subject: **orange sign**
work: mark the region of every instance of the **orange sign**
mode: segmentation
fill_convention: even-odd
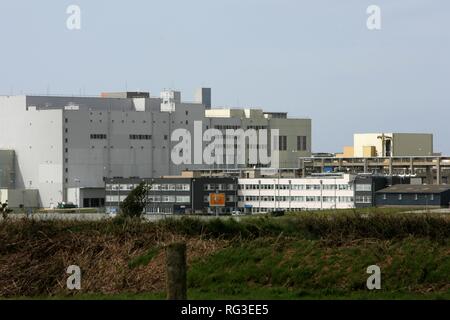
[[[226,197],[224,193],[210,193],[209,198],[209,203],[210,207],[225,207],[225,201]]]

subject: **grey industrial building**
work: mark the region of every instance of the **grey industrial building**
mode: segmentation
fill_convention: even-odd
[[[147,192],[145,213],[150,214],[227,214],[231,213],[237,206],[237,185],[238,179],[230,177],[216,178],[205,177],[185,176],[182,175],[156,178],[136,179],[138,178],[125,179],[108,179],[106,182],[106,212],[116,212],[120,205],[132,190],[142,183],[146,186]],[[209,197],[211,193],[221,193],[225,194],[225,206],[218,208],[209,208]]]
[[[105,93],[98,97],[0,96],[0,111],[2,115],[2,125],[0,129],[0,183],[4,189],[38,190],[39,207],[53,207],[62,202],[72,202],[80,206],[103,206],[105,197],[105,180],[113,178],[155,178],[171,175],[178,175],[184,170],[207,168],[205,164],[177,165],[171,162],[171,151],[176,143],[170,140],[175,129],[184,128],[194,136],[194,122],[201,121],[202,130],[213,128],[220,130],[257,128],[270,130],[278,129],[283,143],[279,149],[281,167],[296,167],[299,157],[311,156],[311,119],[290,119],[285,112],[266,112],[257,108],[242,109],[212,108],[211,89],[203,88],[196,93],[196,102],[182,102],[180,91],[164,90],[159,97],[153,97],[147,92]]]
[[[390,207],[388,206],[397,207],[401,206],[412,207],[437,207],[448,208],[450,204],[450,185],[404,185],[400,184],[376,191],[376,205],[382,207]]]
[[[359,174],[355,176],[354,184],[355,182],[355,207],[358,208],[371,207],[376,206],[376,192],[387,187],[399,184],[405,184],[409,185],[411,180],[410,177],[404,176],[389,176],[385,175],[363,174]]]

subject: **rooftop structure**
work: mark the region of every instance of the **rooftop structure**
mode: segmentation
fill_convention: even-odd
[[[386,157],[417,156],[433,156],[433,135],[426,133],[359,133],[354,135],[354,140],[353,147],[344,147],[343,153],[335,155],[338,157]]]

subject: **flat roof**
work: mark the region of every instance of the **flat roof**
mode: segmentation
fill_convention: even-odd
[[[377,193],[441,193],[450,190],[450,185],[423,185],[403,184],[397,184],[390,187],[377,191]]]

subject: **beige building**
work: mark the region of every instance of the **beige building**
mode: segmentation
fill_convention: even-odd
[[[347,158],[352,157],[391,157],[414,156],[433,156],[433,134],[417,133],[366,133],[364,134],[354,134],[354,142],[353,147],[344,147],[344,152],[335,156]]]

